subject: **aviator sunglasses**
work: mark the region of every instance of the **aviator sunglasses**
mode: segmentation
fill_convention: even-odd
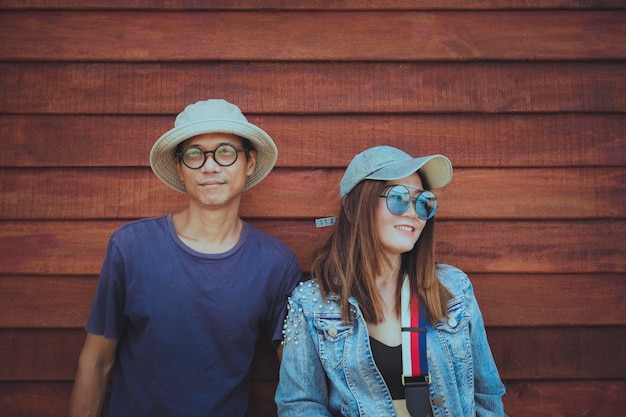
[[[418,218],[424,220],[428,220],[434,217],[437,210],[438,204],[435,194],[430,191],[417,189],[420,193],[415,197],[411,197],[409,188],[402,185],[394,185],[389,187],[387,193],[378,197],[386,198],[386,204],[389,211],[395,215],[400,215],[407,212],[411,203],[414,202],[414,208]]]

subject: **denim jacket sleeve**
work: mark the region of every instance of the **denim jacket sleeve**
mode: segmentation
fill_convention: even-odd
[[[315,332],[309,331],[312,327],[311,318],[306,316],[300,299],[294,295],[302,285],[294,291],[288,302],[288,313],[285,321],[284,332],[283,358],[280,368],[279,382],[275,398],[279,416],[290,417],[318,417],[333,416],[328,409],[328,394],[326,375],[317,349],[318,343],[314,340]]]
[[[482,316],[474,294],[472,285],[470,283],[465,295],[472,319],[470,323],[473,346],[478,346],[484,348],[475,349],[473,357],[475,373],[475,396],[477,417],[486,417],[505,416],[502,400],[502,397],[505,393],[505,389],[499,377],[499,374],[489,346]]]
[[[474,393],[475,409],[477,417],[506,417],[503,406],[502,397],[505,393],[505,389],[498,372],[487,338],[482,314],[477,303],[472,285],[465,273],[458,269],[447,265],[440,265],[439,276],[443,283],[450,289],[454,296],[462,299],[469,317],[469,327],[474,383]]]

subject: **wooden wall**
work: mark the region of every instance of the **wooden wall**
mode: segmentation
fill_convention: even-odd
[[[493,353],[509,392],[504,403],[509,416],[622,416],[626,407],[625,208],[626,54],[626,7],[623,1],[529,0],[440,0],[180,1],[132,0],[103,2],[63,0],[0,0],[0,414],[7,416],[66,416],[73,376],[100,265],[109,236],[122,222],[177,210],[186,200],[160,183],[149,169],[148,154],[153,141],[172,126],[174,117],[186,104],[209,98],[227,98],[272,135],[281,151],[276,170],[262,183],[245,194],[241,214],[253,224],[280,237],[296,251],[305,271],[310,267],[310,249],[325,231],[314,228],[313,219],[334,214],[338,206],[337,186],[343,170],[354,154],[372,145],[391,144],[414,154],[444,153],[455,164],[454,182],[439,193],[438,260],[456,265],[470,274],[483,310]],[[258,417],[276,416],[273,401],[277,364],[265,345],[257,358],[253,398]]]

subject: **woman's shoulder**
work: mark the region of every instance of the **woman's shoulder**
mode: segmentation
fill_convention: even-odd
[[[319,283],[316,279],[310,279],[305,281],[301,281],[294,289],[292,293],[292,298],[300,303],[308,304],[311,303],[318,303],[320,299],[323,299],[324,297],[321,287]]]
[[[321,287],[316,279],[311,279],[300,283],[293,291],[291,297],[292,301],[293,301],[300,305],[303,310],[308,313],[320,310],[327,310],[329,307],[338,306],[338,296],[331,294],[325,297]]]
[[[467,292],[472,286],[471,282],[467,274],[460,269],[454,266],[446,264],[437,264],[437,275],[441,283],[455,296],[461,296]]]

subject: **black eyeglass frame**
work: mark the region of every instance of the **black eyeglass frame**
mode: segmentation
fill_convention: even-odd
[[[247,149],[242,147],[240,148],[230,144],[226,143],[219,145],[216,149],[207,151],[203,150],[197,145],[192,145],[188,147],[182,151],[177,151],[175,154],[178,159],[187,167],[194,170],[202,168],[205,165],[208,158],[207,154],[212,154],[212,157],[216,164],[220,166],[225,167],[231,166],[237,162],[239,153],[248,151]],[[196,149],[200,151],[203,155],[203,160],[201,164],[197,167],[193,167],[189,166],[185,160],[184,155],[189,149]],[[235,152],[235,156],[234,160],[230,163],[226,164],[220,162],[216,157],[216,155],[219,149],[226,147],[233,149]]]
[[[438,207],[438,201],[436,195],[432,191],[419,189],[420,188],[410,187],[399,184],[393,184],[385,187],[385,195],[379,195],[380,198],[386,198],[386,206],[390,213],[396,215],[401,215],[407,212],[413,201],[414,210],[417,217],[422,220],[428,220],[432,219],[437,211]],[[389,193],[394,187],[399,187],[404,188],[409,196],[409,202],[405,210],[399,213],[395,213],[390,207]],[[428,200],[434,201],[434,206],[432,210],[427,218],[423,218],[419,213],[417,209],[417,202],[420,198],[420,197],[426,193]],[[419,192],[416,197],[410,197],[410,189],[418,190]]]

